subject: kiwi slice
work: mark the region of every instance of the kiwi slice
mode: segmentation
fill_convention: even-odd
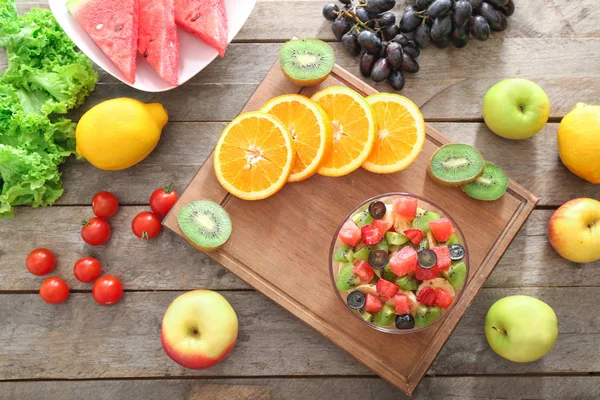
[[[299,86],[315,86],[322,82],[328,77],[332,70],[335,63],[335,58],[334,53],[331,47],[323,41],[315,39],[295,39],[285,43],[280,50],[280,65],[283,72],[286,77],[295,84]]]
[[[396,281],[397,276],[392,272],[389,264],[385,266],[384,265],[382,277],[386,280],[390,282],[394,282],[395,279]]]
[[[374,315],[373,322],[375,324],[383,327],[391,325],[395,319],[395,309],[391,306],[386,304]]]
[[[389,251],[389,244],[385,237],[380,241],[380,242],[375,245],[375,249],[381,249],[379,250]]]
[[[365,246],[353,252],[353,259],[355,259],[364,261],[368,261],[370,253],[372,252],[373,248],[370,246]]]
[[[414,275],[410,274],[409,274],[395,280],[395,284],[398,285],[401,290],[409,291],[413,291],[417,289],[418,287],[418,282]]]
[[[439,219],[440,215],[434,212],[420,209],[418,209],[416,214],[412,222],[412,228],[416,228],[421,230],[426,234],[431,231],[428,223]]]
[[[447,144],[438,149],[431,159],[428,168],[428,174],[437,183],[450,186],[460,186],[473,181],[482,174],[484,167],[484,161],[480,153],[475,147],[464,144]]]
[[[424,304],[419,304],[416,310],[415,319],[415,328],[422,328],[430,325],[442,316],[442,309],[438,306],[431,307]]]
[[[178,213],[177,218],[178,224],[190,244],[203,251],[212,251],[222,246],[230,237],[232,230],[232,223],[230,217],[223,207],[218,204],[208,200],[198,200],[187,204]]]
[[[364,226],[373,222],[373,218],[368,211],[369,210],[364,210],[356,214],[351,218],[356,225],[360,228]]]
[[[473,181],[461,187],[464,192],[471,197],[478,200],[491,201],[496,200],[503,196],[507,189],[509,184],[509,180],[507,176],[501,168],[487,161],[482,174]]]
[[[386,232],[385,237],[385,238],[389,244],[394,245],[401,245],[406,243],[410,240],[407,236],[402,233],[394,232]]]
[[[452,263],[448,270],[442,271],[442,275],[452,286],[456,291],[462,290],[466,279],[467,274],[467,270],[466,266],[463,261],[457,261]]]
[[[351,262],[342,268],[339,273],[336,282],[336,287],[341,291],[347,291],[353,289],[361,283],[360,279],[353,273],[353,266]]]
[[[353,247],[345,244],[341,244],[334,253],[333,256],[333,260],[340,262],[348,262],[352,261],[353,251]]]

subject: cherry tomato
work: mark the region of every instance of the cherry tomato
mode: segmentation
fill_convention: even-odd
[[[63,302],[67,300],[69,296],[69,288],[66,282],[60,278],[56,277],[50,277],[45,280],[42,284],[40,288],[40,297],[47,303],[54,304],[58,304]]]
[[[139,238],[146,240],[151,239],[155,237],[160,233],[161,229],[161,222],[159,218],[155,213],[149,212],[142,212],[135,216],[132,222],[132,230],[135,235]]]
[[[118,210],[119,206],[118,200],[116,196],[111,192],[103,191],[95,194],[92,200],[92,208],[95,215],[100,218],[106,218],[114,216]]]
[[[77,260],[74,266],[74,274],[77,279],[81,282],[85,283],[89,283],[93,281],[101,275],[102,270],[102,266],[99,260],[93,257],[87,257]]]
[[[153,212],[159,216],[163,217],[167,215],[167,214],[174,205],[178,199],[178,194],[173,190],[171,184],[165,188],[159,188],[153,192],[150,198],[150,206]]]
[[[105,305],[109,305],[117,303],[122,298],[123,292],[123,286],[120,280],[113,276],[101,276],[94,284],[92,290],[92,294],[95,300],[98,304]]]
[[[109,240],[111,231],[110,226],[107,222],[102,219],[98,218],[92,218],[88,221],[83,221],[83,227],[81,231],[81,235],[84,241],[90,245],[94,246],[98,246],[104,244]]]
[[[51,272],[54,268],[56,264],[56,260],[54,254],[49,250],[45,248],[39,248],[32,251],[27,257],[26,262],[26,266],[29,272],[34,275],[38,276],[42,276],[47,274]]]

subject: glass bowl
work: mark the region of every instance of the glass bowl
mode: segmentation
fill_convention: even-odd
[[[379,331],[392,334],[409,334],[428,329],[442,321],[453,309],[460,299],[468,283],[469,277],[469,254],[467,245],[464,236],[462,232],[452,217],[444,210],[434,203],[419,196],[413,194],[400,192],[391,192],[372,197],[362,202],[347,214],[341,222],[336,230],[331,244],[329,256],[330,276],[332,286],[339,299],[350,313],[363,323]],[[337,237],[344,223],[348,220],[356,213],[367,209],[370,203],[377,200],[382,201],[387,204],[391,204],[393,196],[405,196],[415,198],[419,201],[418,207],[426,210],[435,212],[450,220],[454,228],[458,239],[458,243],[464,247],[465,251],[465,255],[462,260],[466,267],[467,272],[464,284],[461,290],[456,292],[455,298],[451,305],[438,319],[427,326],[418,328],[408,329],[397,329],[394,325],[385,327],[376,325],[363,319],[358,310],[355,310],[349,307],[346,300],[347,295],[353,291],[341,292],[336,288],[336,281],[339,270],[339,262],[333,260],[334,253],[341,243]]]

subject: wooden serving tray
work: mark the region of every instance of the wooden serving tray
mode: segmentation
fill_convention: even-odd
[[[276,195],[261,201],[243,201],[227,193],[215,179],[212,155],[208,157],[164,222],[167,227],[182,236],[176,220],[177,213],[185,204],[198,199],[210,199],[225,207],[233,221],[233,233],[227,244],[219,250],[207,255],[306,323],[408,395],[412,393],[490,273],[530,214],[539,199],[512,180],[506,195],[494,202],[484,202],[471,199],[460,190],[436,184],[425,175],[428,160],[437,148],[450,141],[428,125],[426,142],[422,153],[408,169],[391,175],[376,175],[361,169],[341,178],[315,176],[303,182],[288,184]],[[342,218],[360,202],[375,195],[393,191],[410,192],[431,200],[448,212],[462,230],[469,248],[470,262],[469,280],[458,303],[445,319],[428,330],[413,334],[397,335],[382,333],[365,325],[349,312],[334,292],[329,274],[329,254],[331,241]],[[284,77],[277,62],[245,106],[243,112],[257,110],[268,100],[278,95],[292,93],[311,95],[318,90],[330,85],[345,85],[367,96],[377,91],[336,65],[330,77],[317,88],[298,88]]]

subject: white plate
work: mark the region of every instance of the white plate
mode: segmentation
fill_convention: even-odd
[[[123,75],[119,70],[93,41],[71,15],[66,7],[66,0],[49,0],[49,6],[56,19],[66,33],[82,52],[86,54],[91,60],[103,69],[124,83],[137,89],[148,92],[160,92],[169,90],[175,87],[163,81],[146,60],[138,52],[136,79],[133,84],[126,81]],[[180,85],[186,82],[210,64],[218,55],[217,51],[194,36],[178,28],[180,47],[179,74],[179,81]],[[256,0],[225,0],[225,8],[228,21],[228,42],[231,42],[248,18],[256,4]]]

